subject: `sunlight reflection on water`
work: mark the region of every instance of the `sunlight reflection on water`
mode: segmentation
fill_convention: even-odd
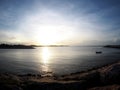
[[[43,47],[42,50],[41,54],[42,52],[41,56],[42,62],[43,65],[42,66],[42,72],[44,76],[51,76],[52,74],[50,73],[52,73],[49,66],[50,60],[52,56],[52,52],[50,51],[48,47]]]
[[[43,75],[62,75],[77,72],[89,69],[93,67],[94,67],[106,64],[106,63],[110,63],[118,60],[119,62],[120,58],[120,50],[116,49],[111,49],[99,47],[36,47],[36,49],[6,49],[0,50],[0,74],[2,71],[2,73],[6,72],[23,74],[32,73],[39,73]],[[99,51],[97,50],[104,52],[101,54],[96,54],[95,51]]]
[[[50,50],[46,47],[43,47],[42,50],[42,60],[43,64],[46,64],[50,62],[51,54]]]

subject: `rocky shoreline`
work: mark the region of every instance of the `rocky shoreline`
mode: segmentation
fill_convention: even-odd
[[[93,69],[87,71],[74,73],[69,75],[55,76],[45,76],[45,77],[39,74],[32,74],[20,75],[4,73],[0,74],[0,90],[119,90],[120,88],[120,62],[115,62],[117,63],[110,64],[99,68]]]

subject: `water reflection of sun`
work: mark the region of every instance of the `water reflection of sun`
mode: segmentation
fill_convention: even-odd
[[[51,53],[49,49],[47,48],[49,47],[43,47],[42,50],[42,60],[43,64],[46,64],[50,62],[51,61],[49,61],[51,57]]]
[[[42,47],[42,52],[41,50],[42,55],[41,53],[42,64],[41,69],[42,67],[42,73],[45,75],[49,74],[47,73],[52,71],[51,70],[49,66],[52,52],[50,51],[49,47]]]

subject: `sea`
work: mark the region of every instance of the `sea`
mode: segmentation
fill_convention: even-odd
[[[47,74],[56,75],[62,75],[74,73],[83,71],[94,68],[99,67],[103,65],[109,64],[115,62],[120,61],[120,49],[107,48],[94,46],[69,46],[67,47],[37,47],[34,49],[0,49],[0,73],[6,73],[25,74],[34,74],[49,75]],[[103,53],[97,53],[95,52],[100,52],[99,51]]]

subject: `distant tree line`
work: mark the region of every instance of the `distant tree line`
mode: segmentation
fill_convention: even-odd
[[[34,47],[30,45],[20,45],[22,44],[16,45],[4,44],[0,44],[0,49],[34,49]]]

